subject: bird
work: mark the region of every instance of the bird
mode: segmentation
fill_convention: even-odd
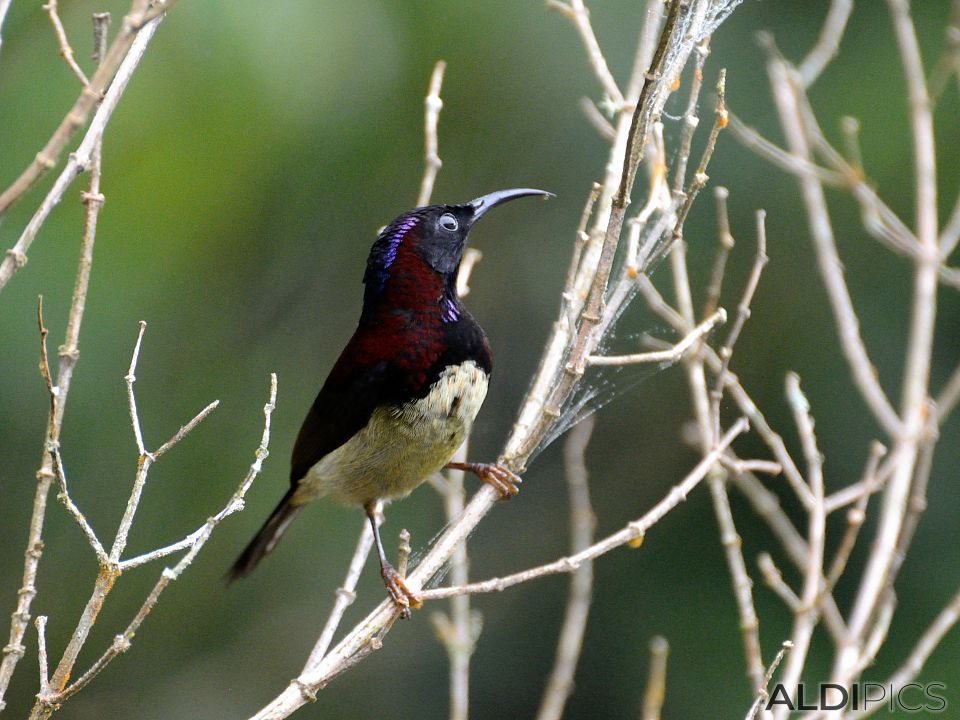
[[[459,205],[428,205],[402,213],[382,230],[371,247],[363,277],[364,293],[359,324],[329,373],[306,416],[292,449],[289,490],[226,575],[227,583],[248,575],[272,551],[304,505],[326,495],[343,504],[362,507],[371,524],[385,589],[404,618],[421,603],[386,558],[378,521],[384,503],[404,497],[443,467],[469,471],[493,486],[504,500],[516,495],[521,478],[498,463],[455,463],[450,460],[467,437],[487,392],[492,366],[492,352],[483,329],[464,306],[455,285],[470,230],[490,210],[506,202],[526,196],[552,197],[552,193],[528,187],[496,191]]]

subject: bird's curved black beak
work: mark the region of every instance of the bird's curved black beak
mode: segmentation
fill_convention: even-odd
[[[497,191],[484,195],[468,202],[467,205],[473,209],[473,221],[475,221],[485,214],[491,209],[507,201],[521,197],[530,196],[541,196],[545,198],[553,197],[554,194],[543,190],[526,188],[517,188]]]

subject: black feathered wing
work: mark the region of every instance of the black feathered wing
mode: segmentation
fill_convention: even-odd
[[[390,399],[388,390],[390,373],[387,361],[382,360],[364,368],[355,366],[347,372],[341,366],[347,356],[346,350],[334,367],[311,407],[301,427],[292,452],[290,480],[294,488],[313,466],[325,456],[345,443],[365,427],[375,409]]]

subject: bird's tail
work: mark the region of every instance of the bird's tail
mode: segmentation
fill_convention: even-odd
[[[293,504],[293,497],[296,488],[291,488],[273,512],[224,577],[224,581],[228,584],[239,578],[245,577],[251,573],[262,559],[274,549],[289,525],[302,507]]]

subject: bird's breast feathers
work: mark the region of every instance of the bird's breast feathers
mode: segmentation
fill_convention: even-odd
[[[320,496],[329,495],[349,504],[361,504],[377,498],[391,498],[406,495],[432,474],[443,467],[466,438],[486,395],[488,383],[488,374],[471,359],[459,364],[447,366],[430,386],[424,397],[399,405],[386,405],[377,407],[364,427],[344,444],[318,461],[300,482],[293,502],[301,504]]]

